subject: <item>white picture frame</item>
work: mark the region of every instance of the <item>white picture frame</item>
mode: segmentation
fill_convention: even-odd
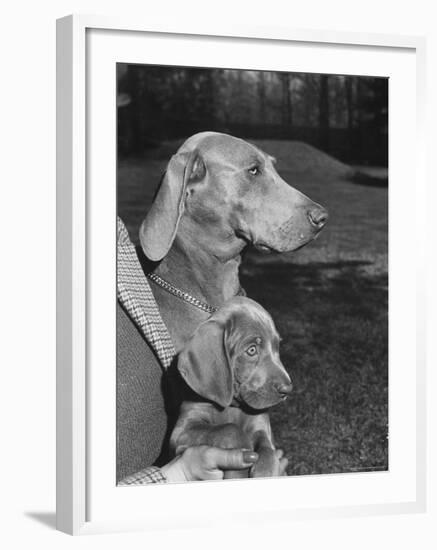
[[[313,506],[304,501],[290,504],[278,500],[273,507],[270,499],[284,479],[214,484],[209,483],[127,489],[113,487],[124,509],[144,510],[143,499],[152,499],[154,509],[120,517],[115,506],[95,515],[89,513],[94,501],[110,500],[103,488],[94,482],[97,462],[103,466],[101,455],[90,453],[100,420],[92,411],[96,397],[94,370],[104,377],[104,371],[95,367],[94,354],[96,308],[89,305],[94,300],[91,250],[95,251],[96,198],[107,192],[89,183],[95,178],[94,163],[90,161],[93,136],[88,125],[94,104],[89,87],[96,64],[88,56],[102,49],[102,44],[92,38],[94,31],[106,34],[105,40],[114,40],[115,33],[128,33],[132,41],[148,35],[162,43],[184,37],[236,43],[248,48],[257,45],[281,46],[310,44],[322,48],[359,48],[363,51],[407,53],[415,68],[411,92],[405,109],[413,109],[412,123],[416,145],[416,157],[409,161],[407,172],[402,173],[395,160],[391,159],[391,181],[413,175],[416,196],[424,197],[424,115],[425,41],[422,37],[344,33],[259,27],[199,28],[193,22],[189,29],[128,19],[73,15],[57,21],[57,529],[72,534],[120,530],[208,524],[209,520],[195,507],[213,491],[216,501],[231,500],[238,494],[250,503],[261,490],[266,496],[265,502],[256,504],[239,514],[230,506],[220,514],[211,513],[217,520],[252,521],[258,519],[318,517],[425,511],[426,497],[425,435],[426,431],[424,309],[425,252],[418,239],[422,222],[416,211],[415,228],[410,237],[415,244],[415,259],[412,273],[416,281],[409,305],[416,315],[398,332],[405,335],[414,329],[415,341],[409,352],[414,353],[414,371],[403,383],[414,382],[414,414],[405,432],[409,443],[415,442],[405,477],[411,480],[404,497],[387,492],[387,498],[374,502],[371,495],[366,501],[349,504],[319,499]],[[314,485],[323,485],[323,491],[337,491],[338,476],[310,476],[294,482],[296,494],[303,490],[311,496]],[[189,499],[195,514],[187,514],[165,505],[165,501],[180,502]],[[401,203],[390,200],[390,217],[396,225]],[[105,247],[110,251],[115,241],[115,226]],[[120,61],[139,61],[126,56],[132,44],[121,54]],[[102,386],[101,393],[107,396],[112,387],[110,381]],[[106,220],[115,219],[110,198]],[[113,87],[107,90],[115,102],[115,65]],[[396,303],[391,295],[391,314],[396,317]],[[110,178],[115,164],[115,149],[113,162],[106,168]],[[114,437],[112,418],[107,433],[108,438]],[[110,407],[113,402],[102,397],[102,407]],[[343,484],[353,484],[353,477],[343,476]],[[106,48],[108,67],[114,62]],[[174,58],[174,51],[168,50],[166,59]],[[393,404],[399,406],[395,391]],[[101,491],[101,497],[95,497],[96,491]]]

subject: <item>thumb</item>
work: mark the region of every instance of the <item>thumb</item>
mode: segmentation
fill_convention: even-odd
[[[248,468],[254,464],[258,459],[258,454],[255,452],[247,450],[235,449],[229,450],[217,448],[213,448],[210,457],[209,466],[213,469],[217,468],[221,470],[243,469]]]

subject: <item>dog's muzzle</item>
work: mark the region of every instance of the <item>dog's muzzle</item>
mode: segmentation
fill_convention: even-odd
[[[309,221],[311,225],[317,229],[318,231],[322,229],[326,223],[328,219],[328,213],[326,209],[322,207],[318,207],[308,211],[307,216]]]

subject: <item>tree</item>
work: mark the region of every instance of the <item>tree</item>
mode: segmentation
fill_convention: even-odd
[[[323,149],[328,150],[329,148],[329,75],[322,74],[320,75],[319,100],[319,135],[320,145]]]
[[[290,85],[291,83],[291,77],[290,73],[281,73],[282,93],[283,117],[283,119],[288,127],[292,126],[293,120],[291,93]]]
[[[347,127],[350,134],[353,127],[354,120],[353,113],[353,77],[346,76],[344,81],[345,93],[346,103],[347,123]]]
[[[258,87],[257,85],[258,92],[259,114],[259,118],[261,123],[266,123],[266,86],[265,71],[259,71],[258,74]]]

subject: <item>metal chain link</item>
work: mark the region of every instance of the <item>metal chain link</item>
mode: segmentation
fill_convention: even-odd
[[[150,273],[146,275],[149,279],[162,288],[173,295],[194,306],[208,313],[212,313],[216,312],[218,308],[210,305],[192,296],[188,293],[180,290],[167,281],[163,279],[158,275],[154,273]]]

